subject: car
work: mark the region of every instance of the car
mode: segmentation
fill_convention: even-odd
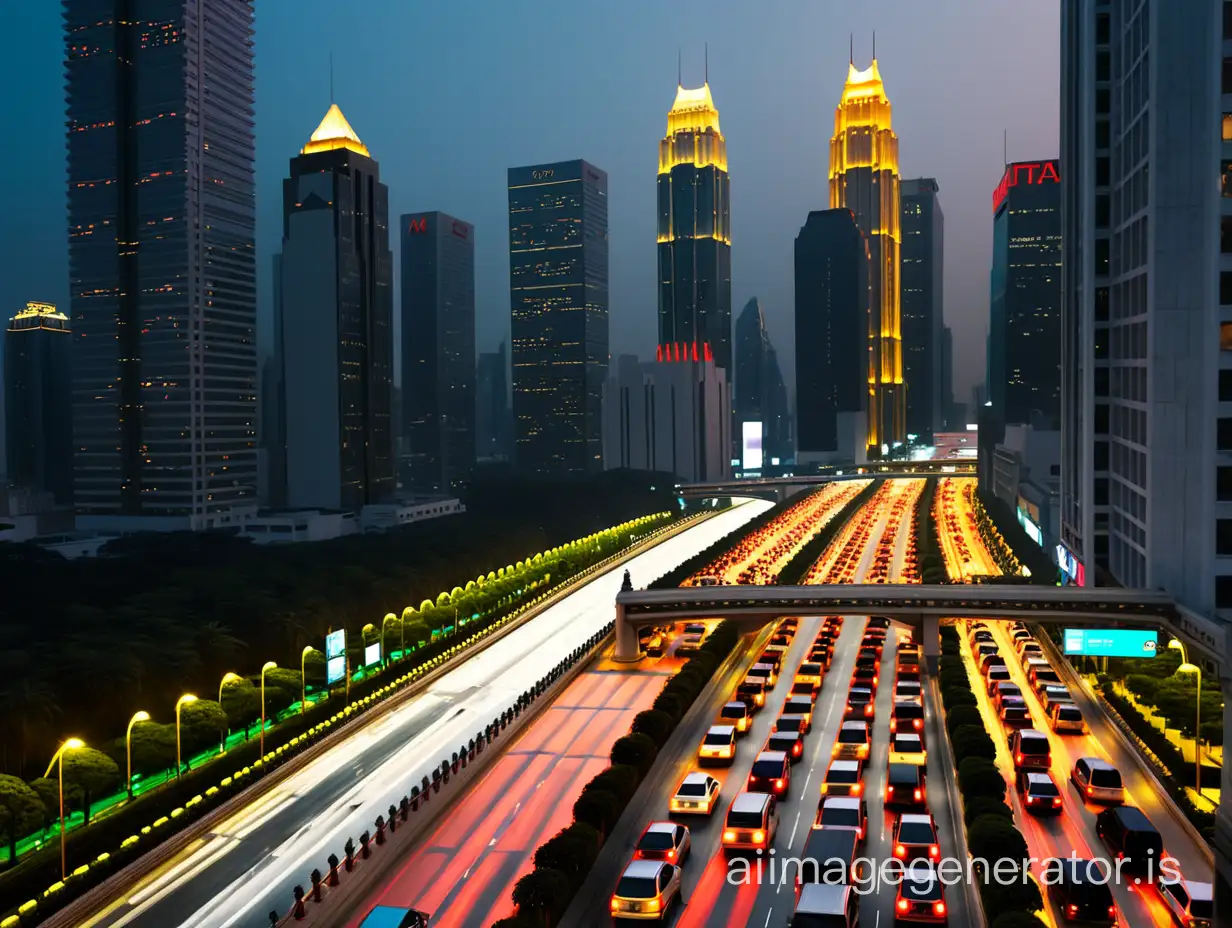
[[[1163,859],[1162,836],[1141,809],[1123,804],[1104,809],[1096,816],[1095,827],[1096,833],[1115,856],[1122,862],[1126,872],[1135,873],[1151,872],[1154,863]]]
[[[702,772],[690,772],[683,779],[669,801],[669,809],[672,814],[689,814],[710,815],[717,804],[721,788],[717,779]]]
[[[773,646],[780,646],[785,649],[789,647],[794,638],[794,632],[787,630],[781,630],[772,635],[770,643]]]
[[[359,928],[427,928],[429,921],[429,914],[417,910],[398,906],[378,905],[368,912]]]
[[[1030,633],[1024,626],[1013,630],[1011,634],[1011,639],[1016,646],[1022,641],[1033,639]]]
[[[904,680],[898,679],[895,684],[894,699],[910,699],[922,702],[922,690],[920,681],[916,680]]]
[[[990,656],[995,656],[999,654],[999,648],[993,643],[986,642],[978,645],[976,649],[976,656],[977,660],[981,660],[985,657]]]
[[[681,871],[679,867],[669,863],[653,860],[633,860],[626,867],[611,897],[610,910],[613,919],[647,920],[668,921],[673,909],[679,903],[681,888]]]
[[[808,883],[802,887],[788,928],[815,928],[819,926],[826,928],[856,928],[860,923],[860,895],[853,886],[828,883]]]
[[[788,630],[794,633],[794,632],[798,630],[799,618],[794,616],[789,616],[780,620],[779,630]]]
[[[868,758],[870,747],[869,726],[867,722],[861,721],[844,721],[841,726],[832,751],[832,756],[838,758],[864,760]]]
[[[981,629],[974,634],[972,638],[973,645],[977,645],[981,643],[996,643],[991,632],[985,629]]]
[[[879,680],[879,675],[875,666],[871,666],[867,661],[858,661],[852,676],[852,685],[872,688],[876,688]]]
[[[700,650],[703,640],[703,636],[695,634],[685,633],[679,638],[676,650],[677,654],[691,653]]]
[[[1060,858],[1054,872],[1050,871],[1049,894],[1056,909],[1067,922],[1080,922],[1085,925],[1116,926],[1118,922],[1118,913],[1109,887],[1111,867],[1106,859],[1095,861],[1071,858]]]
[[[1016,787],[1022,798],[1024,808],[1027,812],[1035,814],[1059,814],[1063,808],[1060,792],[1050,772],[1046,771],[1024,771],[1019,772],[1016,778]]]
[[[871,689],[863,686],[854,686],[849,690],[843,718],[847,720],[870,719],[874,716],[875,706]]]
[[[736,730],[734,726],[728,725],[715,725],[710,727],[698,750],[698,757],[700,762],[725,762],[729,764],[734,760],[736,751]]]
[[[691,836],[688,827],[674,822],[666,821],[657,821],[649,824],[636,845],[634,851],[634,859],[657,860],[682,865],[691,851]]]
[[[772,645],[768,645],[758,659],[757,663],[770,665],[773,669],[777,680],[777,675],[781,673],[782,663],[787,649]]]
[[[1053,731],[1062,734],[1076,734],[1081,735],[1086,733],[1086,727],[1081,710],[1075,705],[1067,703],[1057,703],[1052,706],[1049,712],[1050,725]]]
[[[774,732],[789,731],[797,732],[802,736],[808,734],[811,729],[811,716],[783,712],[776,720],[773,728]]]
[[[1049,711],[1052,705],[1058,703],[1069,703],[1074,702],[1068,688],[1058,684],[1047,684],[1041,689],[1036,691],[1046,712]]]
[[[1023,644],[1020,650],[1020,659],[1026,661],[1030,659],[1042,658],[1042,648],[1037,642],[1031,641]]]
[[[832,662],[833,650],[829,646],[823,645],[814,645],[810,650],[808,656],[808,661],[819,663],[824,669],[828,670]]]
[[[850,830],[855,832],[858,840],[863,840],[867,832],[867,804],[863,798],[851,796],[847,797],[837,797],[823,796],[818,808],[813,828]]]
[[[868,619],[866,627],[872,629],[880,628],[881,629],[889,629],[891,622],[889,618],[880,616],[873,616]]]
[[[1024,648],[1033,645],[1039,647],[1038,642],[1029,634],[1025,636],[1015,636],[1014,641],[1015,648],[1021,657]]]
[[[915,732],[896,732],[891,735],[889,754],[889,762],[894,763],[905,763],[920,766],[926,764],[927,754],[921,735]]]
[[[1070,776],[1070,780],[1087,801],[1109,804],[1118,804],[1124,801],[1124,788],[1122,779],[1118,770],[1108,762],[1096,757],[1081,757],[1076,760]]]
[[[746,790],[750,792],[761,792],[770,793],[780,798],[787,794],[790,784],[790,762],[786,753],[781,751],[762,751],[755,759],[746,783]]]
[[[989,669],[994,666],[1004,666],[1004,659],[998,654],[988,654],[979,659],[979,669],[982,676],[986,677]]]
[[[751,714],[747,705],[741,701],[733,701],[725,704],[720,711],[716,724],[734,726],[738,735],[744,735],[748,733],[751,722]]]
[[[1032,687],[1038,694],[1044,685],[1062,685],[1060,676],[1050,664],[1043,660],[1028,660],[1025,670],[1028,680]]]
[[[890,727],[890,732],[905,731],[911,731],[922,732],[924,728],[924,714],[922,705],[918,701],[910,700],[896,699],[891,710]]]
[[[812,662],[804,662],[799,667],[796,672],[794,680],[794,684],[807,684],[815,689],[820,688],[823,682],[824,670],[820,663]]]
[[[771,794],[745,791],[738,794],[729,808],[721,841],[724,850],[753,849],[766,849],[772,844],[778,827],[778,811],[776,798]]]
[[[697,585],[702,586],[715,586],[719,585],[719,581],[717,577],[711,576],[702,576],[697,580]]]
[[[764,707],[767,688],[763,680],[746,677],[737,687],[736,698],[746,703],[753,713]]]
[[[746,679],[761,680],[767,689],[772,689],[777,681],[778,674],[773,665],[759,662],[754,664],[746,674]]]
[[[781,751],[787,755],[790,763],[795,764],[802,759],[804,745],[803,736],[799,732],[785,731],[770,732],[763,750]]]
[[[999,711],[999,716],[1005,728],[1012,730],[1017,728],[1028,727],[1033,723],[1026,702],[1018,698],[1017,702],[1008,700]]]
[[[789,694],[805,697],[812,703],[816,698],[819,688],[810,683],[797,680],[793,680]]]
[[[992,697],[995,692],[997,685],[1001,683],[1011,682],[1011,677],[1008,667],[1002,664],[990,667],[985,674],[988,695]]]
[[[650,637],[646,642],[643,649],[648,657],[662,657],[665,649],[665,642],[662,635],[657,634]]]
[[[850,796],[858,797],[862,795],[864,789],[863,778],[863,763],[858,760],[832,760],[821,785],[821,792],[823,796],[845,797]]]
[[[1165,905],[1169,910],[1176,924],[1185,928],[1210,928],[1213,920],[1213,887],[1211,883],[1180,879],[1174,882],[1159,883],[1160,895]]]
[[[1050,742],[1043,732],[1032,729],[1018,729],[1011,732],[1008,741],[1008,746],[1016,770],[1032,769],[1047,770],[1051,768]]]
[[[925,770],[922,766],[911,763],[896,762],[890,761],[887,766],[887,776],[885,790],[885,806],[922,806],[926,805]]]
[[[879,662],[883,650],[884,644],[879,638],[866,636],[861,642],[859,653],[859,657],[872,659]]]
[[[942,924],[947,923],[947,908],[944,899],[944,887],[934,865],[924,869],[917,865],[906,868],[897,886],[894,913],[896,921]]]
[[[688,623],[684,625],[683,633],[700,635],[704,637],[708,634],[707,626],[703,623],[697,622],[699,623]]]
[[[920,682],[920,670],[918,665],[900,665],[896,671],[896,680],[899,682],[907,682],[909,681]]]
[[[1004,698],[1009,697],[1023,698],[1021,688],[1015,683],[1008,681],[998,681],[995,686],[991,694],[996,705],[1000,707]]]
[[[978,631],[987,631],[988,628],[987,624],[981,621],[973,621],[968,624],[967,628],[968,634],[973,636]]]
[[[783,705],[782,714],[792,714],[808,716],[811,724],[811,717],[813,713],[813,700],[809,697],[804,696],[797,694],[789,694]]]
[[[940,851],[936,828],[931,815],[925,813],[900,813],[895,819],[892,831],[893,856],[900,861],[910,862],[921,858],[935,862],[940,860]]]

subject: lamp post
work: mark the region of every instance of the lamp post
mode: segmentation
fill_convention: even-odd
[[[381,649],[382,667],[386,666],[388,662],[387,657],[386,634],[386,630],[388,622],[398,617],[393,613],[387,613],[382,620],[381,631]]]
[[[229,723],[229,717],[226,717],[225,710],[222,703],[222,700],[225,687],[229,684],[241,682],[243,678],[233,672],[227,672],[221,679],[219,687],[218,698],[219,707],[224,713],[224,715],[227,719],[224,728],[224,733],[221,739],[220,746],[220,754],[226,751],[226,739],[230,732]],[[247,741],[247,730],[245,736]]]
[[[1202,678],[1201,669],[1196,665],[1189,662],[1184,644],[1173,637],[1168,644],[1169,649],[1181,650],[1182,664],[1177,668],[1178,672],[1195,674],[1196,678],[1195,748],[1195,787],[1199,798],[1202,793],[1201,757],[1200,752],[1201,739],[1200,734],[1201,710],[1201,686]]]
[[[264,733],[266,724],[265,701],[265,685],[266,675],[269,670],[278,668],[274,661],[267,661],[261,669],[260,684],[261,717],[260,738],[260,755],[264,758]]]
[[[65,820],[63,774],[63,756],[66,751],[82,749],[85,745],[79,738],[69,738],[62,743],[53,757],[43,778],[48,778],[53,767],[59,766],[58,780],[59,798],[60,835],[62,874],[62,880],[67,879],[65,832]]]
[[[176,778],[179,779],[181,772],[181,710],[184,705],[196,702],[198,698],[194,695],[190,694],[184,694],[177,701],[175,705],[176,747],[176,757],[177,761]]]
[[[316,650],[311,646],[305,646],[301,654],[301,717],[304,713],[306,708],[306,656]]]
[[[126,734],[127,778],[126,783],[127,793],[130,800],[133,796],[132,783],[132,759],[131,738],[133,729],[136,724],[150,720],[149,714],[144,711],[138,711],[133,715],[128,724]]]

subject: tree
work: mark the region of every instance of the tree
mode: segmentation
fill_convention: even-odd
[[[655,759],[658,749],[654,741],[647,735],[639,733],[633,733],[617,739],[613,744],[610,755],[611,763],[616,764],[624,764],[636,768],[641,776],[645,776]]]
[[[46,809],[37,792],[19,778],[8,775],[0,775],[0,839],[6,840],[9,851],[9,866],[15,865],[17,858],[17,841],[40,828],[44,823]]]
[[[583,791],[574,804],[572,811],[575,821],[591,826],[601,833],[606,835],[619,816],[622,806],[617,796],[607,790],[599,789],[589,789]]]
[[[597,849],[582,836],[567,828],[562,830],[538,848],[534,855],[534,864],[537,869],[547,869],[559,871],[568,877],[572,888],[576,890],[581,885],[594,862]]]
[[[616,764],[600,772],[586,785],[585,789],[595,789],[607,791],[616,796],[622,806],[628,803],[636,792],[641,779],[638,769],[632,766]]]
[[[977,757],[970,757],[958,763],[958,784],[965,802],[980,796],[985,796],[1000,800],[1004,799],[1007,788],[1005,781],[992,761]]]
[[[106,796],[119,787],[122,782],[122,776],[117,764],[104,753],[89,747],[84,747],[79,749],[65,752],[62,756],[64,782],[66,786],[72,784],[80,789],[82,794],[82,804],[86,822],[89,822],[92,802]]]
[[[631,732],[648,735],[658,747],[664,746],[674,727],[674,719],[665,712],[654,709],[650,709],[639,713],[635,716],[631,725]]]
[[[951,741],[955,759],[959,762],[968,757],[978,757],[993,761],[996,756],[996,747],[992,739],[982,725],[965,724],[957,727],[951,734]]]
[[[251,680],[242,679],[224,686],[222,693],[222,705],[227,717],[227,727],[232,730],[250,727],[260,716],[260,696],[258,688]],[[145,726],[140,726],[134,730],[134,740],[138,731]]]
[[[566,875],[557,870],[537,868],[519,880],[513,888],[512,899],[519,912],[538,916],[544,925],[552,925],[562,915],[572,896],[572,888]]]
[[[183,705],[181,709],[180,728],[181,750],[182,758],[186,763],[195,755],[210,748],[217,749],[228,727],[228,717],[216,701],[203,699]]]
[[[983,726],[983,719],[977,707],[964,705],[948,709],[946,715],[946,727],[951,734],[959,727],[965,725],[974,725]]]
[[[976,796],[964,803],[964,822],[969,826],[979,817],[985,815],[999,815],[1012,822],[1013,818],[1013,810],[1002,800],[987,796]]]

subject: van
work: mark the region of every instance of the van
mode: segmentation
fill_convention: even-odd
[[[726,817],[722,840],[723,850],[751,849],[768,849],[773,842],[778,826],[778,809],[775,797],[765,793],[741,792],[734,799]]]
[[[1061,680],[1057,671],[1045,662],[1038,663],[1032,660],[1028,669],[1028,680],[1037,693],[1041,692],[1044,685],[1061,685]]]
[[[1050,725],[1054,731],[1064,734],[1085,734],[1086,728],[1081,710],[1075,705],[1068,703],[1055,703],[1049,711]]]
[[[1051,766],[1050,744],[1046,734],[1034,729],[1020,729],[1012,731],[1008,740],[1009,750],[1013,758],[1016,770],[1032,769],[1049,770]]]
[[[859,896],[853,887],[811,883],[803,886],[788,928],[857,928],[860,922],[859,909]]]
[[[858,838],[856,833],[849,829],[824,829],[810,829],[807,835],[796,875],[796,886],[801,887],[810,884],[852,885],[853,871],[858,851]]]
[[[1124,802],[1124,790],[1122,778],[1118,770],[1108,762],[1096,757],[1082,757],[1077,760],[1071,773],[1071,781],[1087,801],[1113,804]]]
[[[1152,872],[1162,858],[1163,848],[1161,835],[1141,810],[1135,807],[1120,805],[1103,810],[1096,818],[1096,833],[1117,857],[1125,861],[1124,866],[1126,871],[1139,873]]]
[[[1053,705],[1060,703],[1072,703],[1073,699],[1068,688],[1062,685],[1056,684],[1050,684],[1043,687],[1038,693],[1042,705],[1046,712],[1050,711]]]

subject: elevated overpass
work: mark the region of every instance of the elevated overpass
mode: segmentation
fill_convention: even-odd
[[[873,477],[904,478],[927,476],[973,476],[977,473],[976,462],[968,460],[939,460],[931,461],[877,463],[855,468],[836,470],[832,473],[819,475],[797,475],[786,477],[767,477],[677,485],[677,492],[685,500],[696,500],[737,496],[761,498],[779,502],[812,488],[831,482]]]

